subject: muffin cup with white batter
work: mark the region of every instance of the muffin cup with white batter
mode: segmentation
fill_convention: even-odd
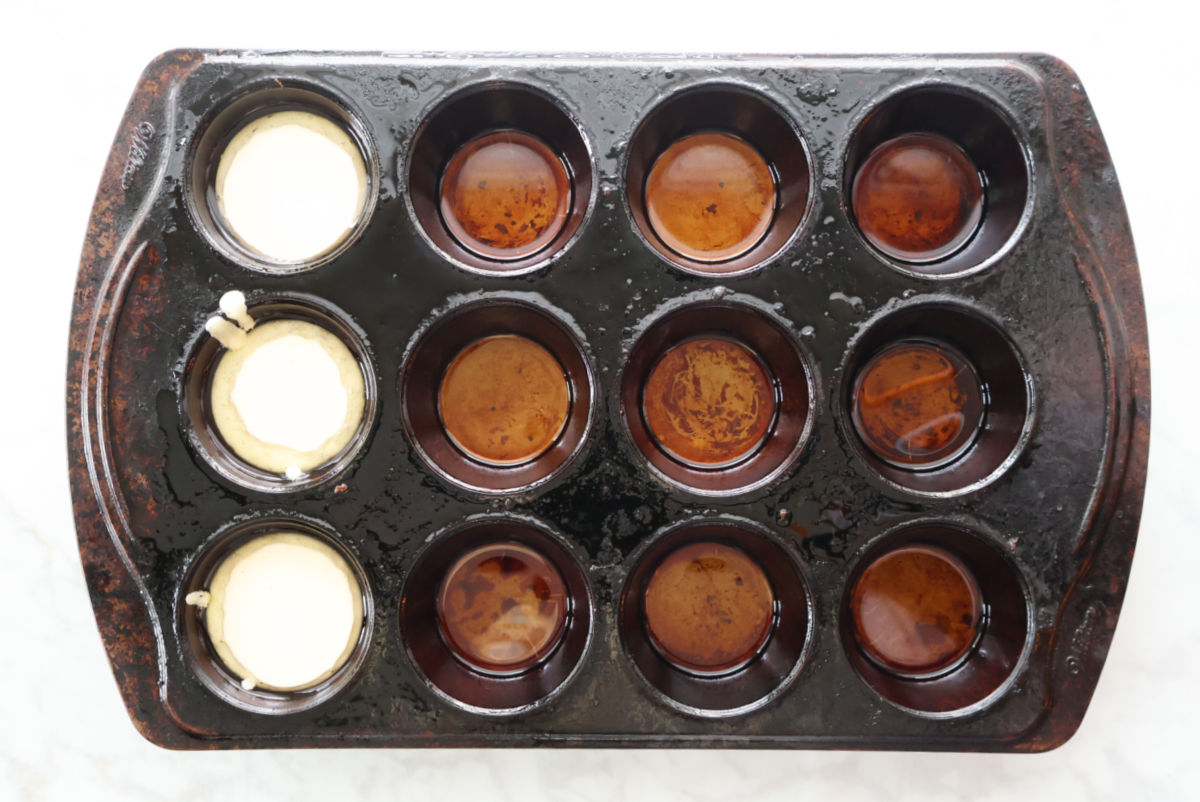
[[[243,94],[224,105],[204,126],[190,153],[191,185],[185,196],[192,216],[213,248],[240,265],[262,273],[291,273],[327,264],[347,249],[367,227],[379,190],[378,157],[367,129],[345,101],[306,85],[274,83]]]
[[[232,705],[256,712],[271,714],[297,712],[322,703],[349,684],[364,660],[373,627],[373,601],[368,581],[357,559],[332,530],[321,522],[290,516],[277,515],[239,520],[216,534],[201,550],[189,570],[178,605],[179,619],[193,672],[209,690]]]
[[[202,335],[188,363],[184,396],[184,410],[192,446],[217,473],[236,484],[269,493],[290,492],[324,483],[345,471],[368,440],[377,411],[377,381],[363,333],[339,310],[318,298],[295,296],[257,299],[249,306],[254,325],[247,333],[231,321],[222,321],[217,336]]]

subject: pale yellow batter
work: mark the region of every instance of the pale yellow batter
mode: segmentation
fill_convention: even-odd
[[[216,427],[225,443],[243,461],[264,470],[294,478],[337,457],[355,437],[364,415],[365,391],[363,376],[357,360],[340,338],[316,324],[298,320],[273,320],[257,325],[221,356],[211,384],[210,405]]]
[[[204,607],[206,629],[218,657],[228,669],[242,679],[243,687],[287,691],[308,688],[330,677],[347,661],[359,638],[363,624],[362,591],[348,563],[335,549],[313,536],[283,531],[258,537],[235,550],[219,565],[206,593],[190,593],[186,603]]]
[[[229,229],[246,248],[269,259],[281,262],[298,262],[319,257],[339,245],[357,223],[365,207],[368,183],[366,170],[360,150],[342,127],[319,115],[301,111],[281,111],[253,120],[235,134],[221,155],[214,182],[219,212]]]

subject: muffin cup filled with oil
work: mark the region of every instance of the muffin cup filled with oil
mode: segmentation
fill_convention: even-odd
[[[965,715],[995,700],[1020,669],[1032,644],[1028,594],[1021,572],[994,544],[995,538],[979,532],[970,524],[929,520],[902,525],[871,542],[854,561],[842,600],[840,630],[848,659],[858,674],[875,692],[893,704],[920,715],[939,717]]]
[[[842,380],[842,402],[836,409],[848,444],[866,466],[889,485],[920,495],[951,495],[969,492],[993,481],[1010,468],[1028,438],[1033,421],[1034,399],[1024,360],[1013,343],[984,312],[963,304],[918,299],[871,322],[849,350]]]
[[[932,85],[908,88],[887,97],[872,106],[855,131],[846,152],[843,201],[864,242],[888,264],[901,272],[922,277],[955,277],[987,268],[1014,243],[1028,217],[1032,194],[1026,148],[1006,114],[985,97],[957,88]]]
[[[877,352],[859,369],[852,392],[852,418],[856,432],[863,443],[875,456],[896,467],[915,470],[933,469],[954,461],[971,446],[983,421],[985,410],[983,386],[970,363],[947,344],[932,340],[906,339],[894,342]]]
[[[811,636],[808,591],[797,564],[783,544],[757,525],[738,518],[689,521],[658,534],[630,558],[631,568],[622,593],[619,624],[622,643],[635,668],[663,702],[689,714],[711,717],[737,715],[757,708],[782,690],[798,671]]]
[[[793,122],[773,100],[742,87],[722,84],[704,84],[678,92],[660,103],[641,121],[631,140],[625,174],[627,203],[634,222],[646,243],[671,265],[698,275],[728,275],[748,272],[768,262],[792,241],[807,220],[812,196],[812,169],[807,146]]]
[[[472,272],[496,275],[514,275],[539,269],[555,259],[573,240],[593,202],[594,187],[591,151],[577,122],[554,99],[529,85],[499,82],[468,87],[442,103],[425,118],[412,140],[407,166],[407,199],[423,237],[444,257]]]
[[[406,429],[423,460],[436,474],[457,485],[484,493],[516,492],[540,485],[565,470],[585,445],[595,408],[594,375],[578,334],[551,307],[511,295],[497,294],[459,306],[438,317],[411,345],[401,372],[400,396]]]
[[[520,674],[541,662],[557,647],[565,630],[569,613],[565,584],[560,573],[552,562],[535,549],[516,541],[499,541],[471,549],[447,570],[438,591],[437,608],[440,630],[443,640],[455,656],[477,672],[501,676]]]
[[[400,605],[399,625],[410,658],[432,689],[456,705],[481,714],[508,714],[526,711],[557,694],[577,671],[591,640],[592,600],[587,580],[576,556],[562,538],[538,522],[516,517],[487,516],[474,519],[433,536],[407,576]]]
[[[815,386],[807,358],[783,322],[750,304],[723,302],[697,302],[670,310],[652,320],[633,346],[621,380],[621,415],[633,443],[652,469],[666,481],[702,495],[729,495],[759,486],[786,471],[801,451],[812,425],[810,411]]]

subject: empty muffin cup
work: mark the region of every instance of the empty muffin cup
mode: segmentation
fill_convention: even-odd
[[[892,344],[871,357],[860,371],[854,385],[852,417],[857,432],[866,446],[880,458],[901,468],[930,469],[951,462],[962,454],[973,442],[983,421],[985,406],[980,380],[971,364],[953,348],[935,341],[908,340]]]
[[[443,638],[454,655],[478,672],[495,675],[518,674],[537,664],[556,648],[565,629],[569,605],[562,576],[552,563],[536,550],[517,542],[501,542],[473,549],[458,560],[447,572],[442,582],[437,601],[438,617]]]
[[[770,226],[776,207],[775,177],[765,159],[747,141],[728,133],[707,132],[686,136],[671,144],[655,161],[646,180],[645,193],[646,214],[655,233],[670,249],[687,258],[703,262],[719,262],[740,256],[755,246]]]
[[[448,228],[462,246],[484,258],[503,260],[518,260],[537,253],[555,240],[565,224],[571,207],[571,181],[567,170],[559,156],[540,140],[524,132],[507,130],[481,135],[462,146],[451,159],[441,179],[441,214]]]
[[[257,299],[237,312],[241,323],[215,315],[188,362],[184,402],[191,443],[220,474],[244,486],[267,492],[284,492],[311,486],[333,477],[346,468],[368,439],[377,404],[375,378],[361,333],[330,305],[306,296]]]
[[[853,183],[851,200],[855,218],[862,233],[871,244],[888,255],[907,262],[935,261],[955,252],[975,234],[983,215],[983,185],[978,170],[961,148],[947,138],[927,133],[912,133],[893,138],[877,146],[858,170]]]
[[[356,560],[324,527],[306,519],[275,516],[242,520],[224,530],[202,549],[185,580],[180,614],[195,673],[211,691],[233,705],[262,713],[289,713],[313,707],[345,687],[363,661],[370,634],[373,609],[366,581]]]
[[[538,522],[511,516],[477,517],[433,535],[407,575],[399,608],[400,632],[411,661],[429,687],[450,704],[480,715],[509,715],[530,710],[561,691],[578,670],[591,639],[593,605],[586,576],[567,541]]]
[[[191,153],[191,187],[185,198],[200,228],[219,251],[244,266],[265,272],[293,272],[324,264],[343,251],[366,228],[379,182],[376,156],[365,128],[344,104],[321,91],[302,85],[274,82],[233,99],[202,127]]]

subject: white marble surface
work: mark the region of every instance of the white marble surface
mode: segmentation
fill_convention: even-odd
[[[527,3],[511,16],[469,12],[464,3],[390,4],[390,9],[358,14],[349,3],[291,6],[215,0],[203,3],[7,4],[0,18],[4,163],[0,172],[3,380],[0,392],[0,636],[0,799],[222,800],[325,798],[450,800],[769,799],[1044,799],[1200,799],[1200,772],[1193,748],[1200,711],[1200,624],[1193,597],[1200,558],[1196,349],[1195,321],[1200,265],[1189,243],[1197,228],[1194,77],[1189,28],[1171,3],[1093,2],[1072,13],[1045,2],[900,4],[873,2],[779,5],[778,17],[768,17],[766,3],[673,13],[650,3],[603,1],[604,16],[567,34],[557,19],[575,4],[559,5],[544,22]],[[141,67],[160,50],[184,45],[375,49],[831,52],[1046,50],[1063,57],[1079,71],[1096,107],[1123,185],[1139,251],[1153,338],[1154,435],[1145,515],[1128,596],[1107,666],[1081,732],[1062,749],[1042,756],[639,751],[347,751],[178,754],[144,743],[129,723],[108,669],[84,588],[69,509],[62,400],[68,314],[78,255],[95,186],[116,125]]]

